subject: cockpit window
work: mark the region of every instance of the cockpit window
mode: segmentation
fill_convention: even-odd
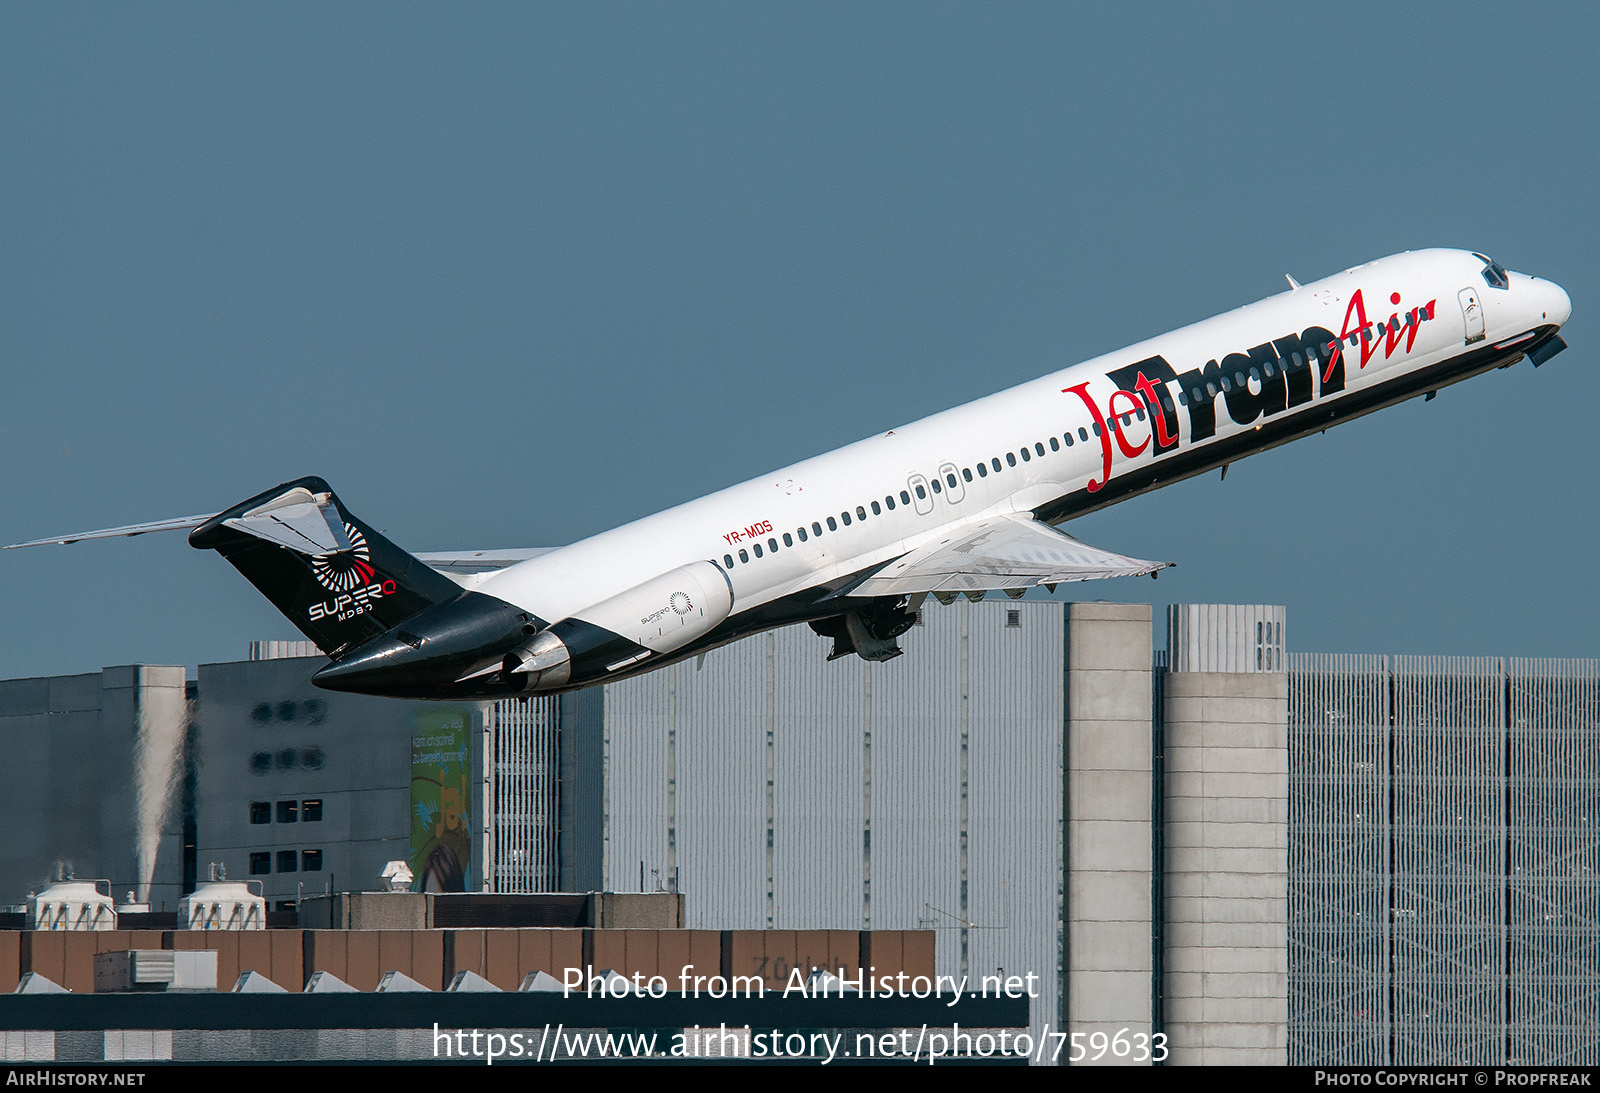
[[[1490,287],[1504,290],[1509,288],[1509,280],[1507,272],[1503,266],[1487,256],[1473,251],[1474,256],[1485,263],[1485,267],[1481,272],[1484,280]]]

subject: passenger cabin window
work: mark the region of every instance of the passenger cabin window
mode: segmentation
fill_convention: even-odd
[[[836,520],[831,516],[826,519],[827,526],[829,531],[836,531],[838,527]]]
[[[749,553],[744,549],[739,550],[739,559],[741,563],[748,563],[750,560]]]
[[[792,547],[794,542],[792,536],[786,532],[783,536],[784,547]]]

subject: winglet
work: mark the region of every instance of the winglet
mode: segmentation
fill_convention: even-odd
[[[1302,287],[1300,283],[1295,280],[1292,276],[1286,273],[1285,276],[1287,281],[1290,286],[1292,291],[1300,289]]]

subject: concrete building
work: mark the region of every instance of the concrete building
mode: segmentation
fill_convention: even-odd
[[[481,708],[372,698],[319,690],[308,682],[317,660],[289,658],[200,665],[195,713],[199,777],[196,797],[197,857],[202,871],[219,862],[230,879],[259,881],[270,908],[289,911],[301,896],[336,890],[375,890],[387,861],[412,859],[413,774],[417,743],[445,730],[453,742],[447,751],[470,747],[474,730],[481,732]],[[465,814],[457,818],[464,828],[481,826],[482,793],[477,794],[478,821]],[[465,859],[465,886],[475,887],[472,856]]]
[[[1204,1064],[1283,1063],[1287,1061],[1288,981],[1286,942],[1288,915],[1288,799],[1287,680],[1283,648],[1284,608],[1174,605],[1169,609],[1168,666],[1162,675],[1161,742],[1163,935],[1163,1026],[1172,1040],[1175,1062]]]
[[[9,760],[8,810],[13,818],[0,849],[0,902],[15,904],[65,871],[84,879],[108,879],[119,903],[134,891],[140,901],[174,905],[183,892],[185,840],[181,803],[186,773],[187,692],[183,667],[123,666],[80,675],[0,681],[0,742]]]

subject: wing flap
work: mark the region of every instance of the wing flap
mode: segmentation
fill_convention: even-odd
[[[854,596],[906,595],[917,593],[956,593],[1030,588],[1039,585],[1152,574],[1174,563],[1142,560],[1093,547],[1028,516],[1003,515],[960,528],[893,561],[849,593]]]

